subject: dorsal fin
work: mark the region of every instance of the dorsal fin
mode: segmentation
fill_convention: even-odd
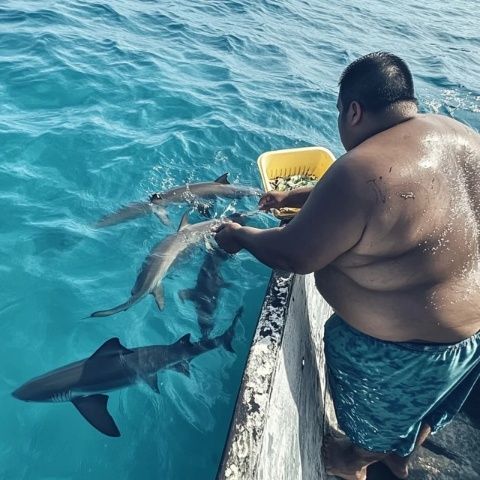
[[[228,177],[228,172],[219,177],[214,181],[215,183],[226,184],[230,184],[227,177]]]
[[[186,226],[189,225],[189,221],[188,212],[185,212],[183,215],[181,220],[177,231],[179,231]]]
[[[91,358],[103,355],[122,354],[128,354],[133,352],[122,345],[117,337],[115,337],[108,340],[91,355],[90,360]]]
[[[190,339],[191,335],[192,334],[188,333],[175,342],[175,345],[188,345],[191,343]]]

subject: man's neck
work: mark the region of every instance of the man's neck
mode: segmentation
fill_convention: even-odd
[[[361,141],[358,144],[362,143],[371,137],[396,126],[404,122],[415,118],[418,112],[416,105],[402,105],[394,109],[388,110],[383,113],[372,115],[369,122],[369,126],[363,133]]]

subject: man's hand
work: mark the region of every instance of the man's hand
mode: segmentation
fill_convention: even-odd
[[[228,253],[233,254],[237,253],[243,248],[240,244],[236,238],[236,232],[243,227],[239,224],[234,222],[229,221],[221,224],[215,231],[215,240],[220,248]]]
[[[278,209],[286,206],[285,202],[289,192],[271,191],[265,194],[260,198],[259,203],[259,209],[268,211],[271,209]]]

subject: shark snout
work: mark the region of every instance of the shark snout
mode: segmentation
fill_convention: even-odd
[[[12,396],[17,399],[24,401],[30,401],[30,396],[28,390],[25,386],[22,386],[12,392]]]
[[[25,383],[13,392],[12,391],[12,396],[20,400],[28,402],[31,401],[36,402],[40,402],[49,401],[49,391],[43,386],[41,382],[34,380],[36,381],[30,381]]]

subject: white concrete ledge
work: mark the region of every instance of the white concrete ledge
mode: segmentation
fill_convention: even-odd
[[[332,311],[316,290],[312,276],[295,276],[274,271],[271,279],[248,360],[221,466],[217,478],[230,480],[245,479],[305,480],[326,478],[321,459],[321,453],[325,416],[325,382],[323,352],[323,326]]]

